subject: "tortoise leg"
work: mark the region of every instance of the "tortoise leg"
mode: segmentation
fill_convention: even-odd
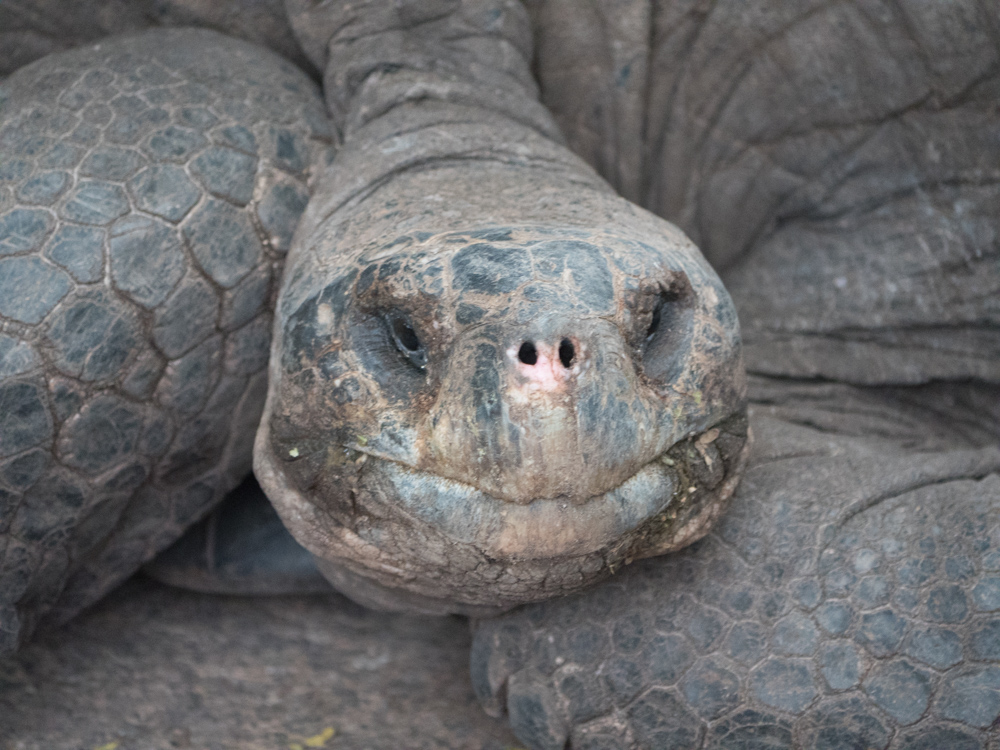
[[[163,583],[200,592],[239,595],[268,595],[330,593],[333,589],[317,569],[312,556],[289,533],[251,474],[200,522],[191,528],[176,542],[143,568],[144,572]]]
[[[936,414],[901,407],[888,395],[846,388],[824,405],[821,387],[753,380],[751,386],[755,455],[728,514],[704,540],[675,555],[635,563],[594,589],[479,623],[472,647],[472,684],[489,712],[509,716],[514,732],[528,748],[748,748],[984,748],[1000,712],[994,687],[1000,650],[1000,453],[984,432],[969,440],[954,429],[930,432],[944,421]]]
[[[153,30],[46,57],[13,74],[2,83],[0,121],[0,653],[17,648],[36,628],[62,623],[105,594],[178,538],[249,473],[252,436],[265,398],[272,295],[293,230],[309,196],[308,177],[313,155],[325,153],[330,137],[317,88],[300,70],[268,51],[208,30]]]

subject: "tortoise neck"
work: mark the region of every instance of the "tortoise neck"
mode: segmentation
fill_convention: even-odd
[[[312,235],[320,224],[335,225],[346,215],[340,209],[362,200],[405,173],[462,165],[473,171],[463,183],[478,191],[490,189],[475,177],[486,163],[532,168],[563,184],[584,185],[602,192],[610,189],[590,167],[566,147],[553,117],[540,101],[530,67],[532,49],[529,19],[520,3],[503,0],[462,0],[435,2],[391,2],[387,0],[364,0],[355,3],[333,2],[295,10],[308,0],[290,0],[289,15],[306,48],[325,69],[324,84],[327,106],[342,141],[331,169],[322,170],[319,185],[299,227],[300,236]]]
[[[533,40],[529,16],[518,0],[438,0],[331,2],[318,4],[304,0],[288,0],[289,17],[304,48],[324,72],[324,89],[328,109],[345,142],[372,122],[398,108],[421,104],[455,105],[466,112],[479,111],[485,120],[510,119],[561,143],[563,139],[549,111],[539,102],[539,90],[532,73]]]

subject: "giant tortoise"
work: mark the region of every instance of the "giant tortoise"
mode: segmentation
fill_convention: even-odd
[[[81,43],[21,67],[0,86],[0,649],[13,650],[36,629],[68,620],[143,565],[159,578],[202,590],[264,592],[335,588],[376,609],[473,616],[471,674],[478,698],[531,748],[1000,748],[1000,10],[977,0],[808,1],[306,0],[252,4],[264,27],[241,22],[240,1],[201,5],[193,0],[91,10],[90,25],[56,21],[59,3],[43,2],[0,33],[18,62]],[[255,476],[297,544],[251,490],[214,506],[249,473],[252,452]],[[216,27],[138,30],[181,21]]]

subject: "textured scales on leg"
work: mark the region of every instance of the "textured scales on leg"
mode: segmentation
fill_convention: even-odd
[[[473,683],[486,708],[496,715],[507,713],[517,734],[530,748],[736,748],[765,746],[769,748],[984,748],[1000,711],[997,686],[1000,615],[1000,449],[955,439],[947,452],[916,452],[906,444],[939,425],[933,414],[910,412],[913,436],[856,438],[847,430],[821,429],[770,416],[765,407],[754,407],[750,416],[756,439],[755,457],[726,516],[702,542],[670,557],[637,563],[593,590],[478,624],[472,652]],[[869,428],[887,402],[871,398],[852,426]],[[844,423],[836,409],[828,417]]]
[[[38,623],[59,622],[91,603],[173,541],[243,478],[250,467],[250,445],[263,402],[274,290],[294,227],[307,199],[310,164],[331,138],[315,85],[295,67],[270,52],[207,30],[154,31],[51,56],[14,73],[2,86],[0,136],[0,651],[14,648]]]

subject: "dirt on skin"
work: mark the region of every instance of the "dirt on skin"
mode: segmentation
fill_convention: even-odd
[[[87,613],[59,630],[43,633],[17,655],[0,663],[0,749],[8,750],[138,750],[170,748],[265,750],[347,749],[354,750],[400,750],[434,748],[453,750],[505,750],[521,746],[504,724],[485,715],[475,699],[468,675],[469,629],[465,619],[385,615],[364,609],[339,596],[248,598],[203,595],[177,590],[138,576]]]

